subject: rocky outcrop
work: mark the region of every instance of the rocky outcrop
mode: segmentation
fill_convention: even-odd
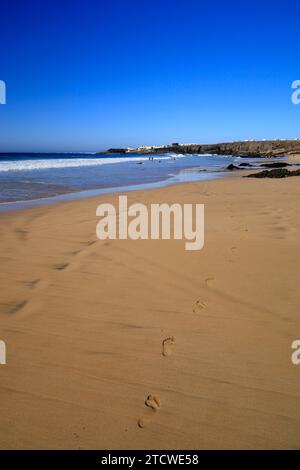
[[[270,163],[264,163],[259,165],[259,167],[275,169],[282,168],[289,166],[290,166],[290,164],[285,162],[274,162]],[[240,170],[244,168],[247,168],[255,166],[251,164],[243,162],[244,163],[237,164],[239,165],[229,164],[226,168],[226,169],[231,171],[236,170]]]
[[[254,166],[248,163],[244,162],[242,163],[241,163],[237,166],[242,167],[250,167]]]
[[[275,168],[277,169],[268,170],[264,170],[260,172],[252,174],[246,176],[244,177],[261,178],[283,178],[293,176],[300,176],[300,171],[299,169],[292,171],[289,170],[285,168]]]
[[[242,169],[240,167],[233,164],[229,164],[227,167],[227,170],[233,171],[234,170],[238,170]]]
[[[126,153],[127,151],[126,149],[122,148],[111,148],[109,149],[105,152],[103,153],[110,153],[108,154],[119,153]]]
[[[289,166],[289,163],[283,162],[273,162],[271,163],[265,163],[260,165],[261,167],[270,168],[283,168]]]
[[[281,141],[257,141],[237,142],[206,145],[190,145],[184,146],[184,145],[172,147],[163,147],[164,151],[178,153],[207,153],[221,155],[229,155],[249,157],[268,157],[283,156],[288,154],[300,152],[300,141],[291,140]],[[162,151],[155,148],[155,152]]]
[[[151,154],[171,152],[171,153],[184,154],[205,153],[221,155],[230,155],[248,157],[269,157],[284,156],[289,154],[298,153],[300,154],[300,140],[270,140],[268,141],[254,141],[232,142],[213,144],[201,144],[179,145],[175,142],[173,145],[149,148],[145,149],[135,149],[134,153],[149,153]],[[111,153],[114,151],[121,153],[127,152],[127,149],[111,149],[107,152]]]

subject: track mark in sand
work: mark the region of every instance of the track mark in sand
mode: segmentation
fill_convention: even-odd
[[[24,285],[30,289],[36,288],[35,287],[39,284],[40,280],[39,277],[38,279],[35,279],[30,281],[26,281],[25,280]]]
[[[87,246],[91,246],[95,244],[96,242],[96,240],[92,240],[87,242]]]
[[[28,302],[26,299],[15,304],[10,308],[8,313],[10,314],[14,314],[19,312],[21,310],[26,306]]]
[[[138,422],[138,426],[141,428],[144,428],[148,423],[150,421],[144,418],[139,418]]]
[[[233,263],[235,262],[238,252],[238,250],[236,246],[232,246],[230,249],[230,254],[228,258],[228,262]]]
[[[83,247],[73,251],[66,253],[66,255],[70,255],[76,257],[81,257],[85,255],[89,251],[89,247],[93,246],[96,242],[97,241],[91,240],[90,241],[84,242],[82,242]]]
[[[151,414],[155,413],[160,409],[161,405],[160,398],[156,395],[148,395],[147,399],[145,401],[145,406],[151,409]],[[147,417],[143,418],[139,418],[138,423],[139,428],[144,428],[147,424],[151,422],[151,418],[150,417]]]
[[[174,336],[170,336],[172,337],[165,338],[162,343],[162,355],[166,357],[166,356],[170,356],[173,352],[173,349],[176,342]]]
[[[23,229],[16,229],[15,232],[21,241],[25,241],[27,239],[28,231]]]
[[[76,256],[80,254],[83,250],[78,249],[80,250],[76,250],[69,252],[67,252],[66,255]]]
[[[146,406],[151,408],[152,410],[156,412],[160,408],[161,404],[159,397],[155,395],[148,395],[147,399],[145,400],[145,404]]]
[[[70,255],[75,258],[80,257],[86,255],[89,251],[89,247],[90,247],[96,243],[96,241],[92,240],[90,240],[86,242],[83,242],[83,248],[67,253],[66,254]],[[58,271],[68,270],[72,270],[74,268],[78,267],[78,264],[73,263],[73,259],[72,261],[59,263],[52,266],[52,269]]]
[[[3,262],[11,261],[12,259],[11,257],[5,256],[0,256],[0,261]]]
[[[203,309],[207,308],[208,304],[207,302],[202,300],[198,299],[195,304],[193,308],[193,311],[194,313],[198,313],[202,311]]]
[[[54,271],[55,270],[60,270],[58,271],[65,270],[69,265],[69,263],[60,263],[62,264],[57,264],[53,266]]]
[[[215,278],[213,277],[209,277],[205,279],[205,285],[206,287],[210,287],[213,282],[214,280],[215,282]]]
[[[78,253],[82,253],[87,249],[92,246],[96,243],[96,240],[90,240],[86,242],[82,242],[82,245],[85,247],[79,250],[78,249]]]

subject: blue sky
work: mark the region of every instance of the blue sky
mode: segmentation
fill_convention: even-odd
[[[299,58],[299,3],[290,1],[280,2],[253,1],[249,2],[178,0],[140,0],[30,1],[1,1],[1,45],[0,78],[7,84],[7,105],[0,105],[0,151],[79,151],[100,150],[108,147],[170,143],[174,141],[203,143],[247,139],[300,137],[300,107],[291,103],[291,83],[300,77]]]

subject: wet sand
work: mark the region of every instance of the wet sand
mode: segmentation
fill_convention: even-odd
[[[7,365],[0,365],[0,448],[83,449],[149,449],[300,448],[300,367],[291,363],[291,342],[300,338],[299,287],[300,247],[299,178],[272,180],[244,179],[239,174],[224,180],[183,184],[161,189],[128,193],[129,203],[205,203],[205,244],[203,250],[194,252],[185,251],[183,241],[99,240],[95,236],[97,206],[101,201],[117,203],[118,195],[105,196],[1,215],[0,228],[1,291],[0,298],[0,337],[7,345]]]

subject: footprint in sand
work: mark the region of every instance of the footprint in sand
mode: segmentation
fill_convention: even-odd
[[[96,242],[96,240],[91,240],[87,242],[86,241],[86,246],[91,246],[95,244]]]
[[[174,336],[170,336],[172,337],[165,338],[162,343],[162,355],[165,356],[169,356],[173,353],[173,349],[176,342]]]
[[[199,313],[208,306],[208,303],[205,301],[198,299],[195,304],[193,310],[194,313]]]
[[[37,279],[26,281],[24,281],[24,284],[27,288],[32,289],[33,289],[39,284],[40,280],[39,278]]]
[[[205,279],[205,285],[206,287],[210,287],[211,285],[215,280],[215,278],[213,277],[209,277]]]
[[[151,420],[150,420],[146,418],[140,418],[138,421],[138,425],[140,428],[144,428],[149,424]]]
[[[155,395],[149,395],[145,401],[145,404],[148,408],[149,406],[153,411],[157,411],[160,408],[161,404],[159,397]]]
[[[60,263],[62,264],[57,264],[53,266],[53,269],[56,270],[61,271],[66,269],[69,265],[69,263]]]
[[[161,405],[160,398],[156,395],[148,395],[147,399],[145,401],[145,406],[146,406],[151,409],[151,414],[155,413],[160,409]],[[138,421],[138,425],[140,428],[144,428],[151,420],[151,418],[150,417],[146,417],[144,418],[140,418]]]
[[[22,300],[24,301],[17,302],[9,306],[8,312],[9,314],[13,314],[17,313],[25,307],[28,303],[28,301],[26,300]]]

